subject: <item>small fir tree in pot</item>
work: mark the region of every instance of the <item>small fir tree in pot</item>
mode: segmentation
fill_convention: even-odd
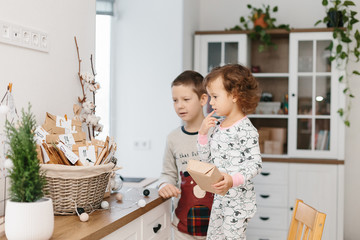
[[[22,113],[21,120],[15,125],[6,120],[5,131],[8,139],[9,149],[7,155],[8,159],[12,160],[13,165],[9,170],[9,174],[11,185],[9,190],[11,199],[7,201],[5,212],[5,233],[8,240],[18,239],[41,240],[47,240],[51,238],[54,228],[54,218],[52,198],[43,198],[43,188],[46,183],[45,173],[41,170],[37,156],[36,146],[36,142],[34,138],[34,133],[36,125],[34,116],[31,112],[31,106],[29,104],[27,113],[22,108]]]
[[[40,170],[39,161],[37,157],[36,144],[34,137],[34,133],[36,126],[36,122],[34,116],[31,112],[31,106],[29,104],[27,113],[22,109],[22,116],[18,128],[8,121],[7,120],[5,126],[10,148],[7,157],[13,161],[13,167],[9,171],[10,175],[9,176],[11,180],[10,195],[11,200],[17,202],[35,202],[43,197],[43,188],[46,182],[45,173]]]

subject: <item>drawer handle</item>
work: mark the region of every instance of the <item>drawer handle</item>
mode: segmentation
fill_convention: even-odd
[[[161,224],[159,224],[155,227],[153,227],[154,234],[155,233],[156,233],[160,230],[161,226]]]
[[[266,221],[270,219],[269,217],[260,217],[261,220]]]
[[[260,197],[265,198],[265,199],[270,197],[270,195],[268,195],[260,194]]]
[[[264,176],[269,176],[271,174],[268,172],[261,172],[260,174]]]
[[[271,240],[268,238],[261,238],[258,240]]]

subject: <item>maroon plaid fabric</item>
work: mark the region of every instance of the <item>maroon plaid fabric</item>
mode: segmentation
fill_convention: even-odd
[[[195,236],[206,236],[207,231],[209,222],[210,212],[209,208],[205,206],[195,206],[191,208],[190,209],[187,216],[187,225],[188,233]]]

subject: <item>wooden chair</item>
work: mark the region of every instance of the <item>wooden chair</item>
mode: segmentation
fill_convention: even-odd
[[[302,239],[311,240],[321,240],[322,235],[326,216],[326,214],[320,212],[306,204],[301,200],[297,199],[288,233],[288,240],[298,240]]]

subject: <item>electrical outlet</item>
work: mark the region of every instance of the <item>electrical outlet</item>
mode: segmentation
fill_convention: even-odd
[[[38,47],[39,47],[40,42],[40,38],[38,33],[36,33],[32,32],[32,42],[33,46]]]
[[[29,45],[31,42],[31,35],[29,31],[25,30],[24,29],[22,35],[23,43]]]
[[[46,35],[42,35],[41,38],[40,43],[41,47],[46,49],[48,45],[47,35],[46,37]]]
[[[10,39],[10,26],[7,24],[3,23],[2,25],[1,34],[3,38]]]
[[[150,142],[152,141],[148,140],[135,140],[134,143],[134,150],[150,150]]]
[[[27,48],[39,51],[45,52],[49,52],[49,35],[45,32],[19,25],[7,22],[0,21],[0,42],[8,44]]]
[[[22,37],[21,30],[19,28],[15,27],[13,27],[12,30],[12,37],[11,35],[12,41],[17,43],[21,42]]]

